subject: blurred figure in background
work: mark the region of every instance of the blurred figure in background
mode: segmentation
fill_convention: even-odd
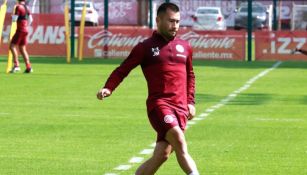
[[[26,67],[24,73],[29,73],[33,72],[30,61],[28,53],[26,49],[27,41],[28,29],[28,25],[30,25],[32,21],[33,20],[29,9],[26,5],[25,0],[18,0],[18,2],[15,9],[15,13],[12,16],[12,20],[13,22],[17,22],[17,29],[10,43],[10,49],[12,53],[13,57],[14,65],[10,73],[15,73],[20,71],[21,70],[19,64],[17,47],[15,46],[18,46],[20,52],[23,57]]]

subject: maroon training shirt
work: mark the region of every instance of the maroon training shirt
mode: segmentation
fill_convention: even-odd
[[[192,65],[192,49],[188,42],[175,37],[172,41],[166,41],[161,35],[156,32],[155,31],[151,37],[135,46],[126,60],[124,60],[122,64],[113,71],[106,83],[104,87],[113,91],[129,73],[134,68],[138,65],[141,65],[142,70],[147,82],[148,88],[147,109],[149,113],[155,106],[166,105],[172,107],[177,110],[180,110],[188,114],[187,104],[194,104],[195,82],[195,78]]]
[[[16,7],[15,11],[15,15],[18,15],[17,24],[17,31],[20,32],[28,32],[28,27],[27,29],[28,24],[28,20],[26,19],[29,14],[30,16],[30,10],[25,5],[19,4]]]

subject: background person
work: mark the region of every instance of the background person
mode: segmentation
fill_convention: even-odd
[[[18,52],[16,46],[18,46],[19,50],[23,57],[26,66],[25,73],[31,73],[33,70],[31,66],[31,65],[28,53],[26,49],[27,41],[28,30],[28,26],[32,21],[32,17],[29,9],[26,5],[24,0],[18,0],[18,2],[16,6],[15,12],[12,16],[12,21],[16,21],[17,23],[17,29],[10,43],[9,47],[12,53],[13,57],[14,65],[11,71],[9,72],[14,73],[20,71],[20,69],[18,57]]]

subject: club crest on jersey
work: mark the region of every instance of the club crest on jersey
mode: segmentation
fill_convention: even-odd
[[[178,44],[177,43],[176,48],[177,52],[182,53],[184,52],[184,47],[182,45]]]
[[[165,115],[164,118],[164,122],[167,123],[171,123],[175,120],[174,119],[173,115]]]
[[[177,44],[175,48],[177,49],[175,50],[179,53],[176,54],[176,56],[186,59],[186,55],[182,54],[183,52],[184,54],[184,50],[185,51],[183,46],[179,44]]]
[[[152,48],[153,56],[159,56],[160,51],[159,48],[160,47],[154,47]]]

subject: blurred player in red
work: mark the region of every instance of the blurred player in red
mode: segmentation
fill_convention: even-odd
[[[157,139],[154,154],[137,169],[136,175],[153,175],[168,158],[174,150],[177,160],[182,170],[189,175],[199,175],[196,165],[194,161],[188,152],[186,140],[184,134],[186,128],[187,120],[193,118],[195,114],[194,100],[195,86],[195,78],[192,63],[192,49],[188,42],[176,37],[179,27],[180,15],[178,6],[172,3],[164,3],[158,8],[156,21],[157,23],[157,31],[154,31],[151,37],[135,46],[128,57],[119,67],[114,70],[103,87],[97,92],[97,98],[101,100],[105,97],[110,96],[113,91],[128,74],[131,70],[140,65],[147,82],[148,89],[147,108],[148,117],[151,124],[157,133]]]
[[[18,46],[19,50],[23,57],[26,67],[25,73],[31,73],[33,70],[30,62],[28,53],[26,49],[27,41],[28,30],[28,26],[32,21],[32,19],[31,14],[29,9],[26,5],[24,0],[18,0],[18,4],[16,5],[15,14],[12,15],[12,21],[17,21],[17,29],[11,41],[10,45],[10,49],[13,55],[14,65],[14,66],[10,72],[13,73],[20,71],[18,56],[18,52],[16,46]]]

